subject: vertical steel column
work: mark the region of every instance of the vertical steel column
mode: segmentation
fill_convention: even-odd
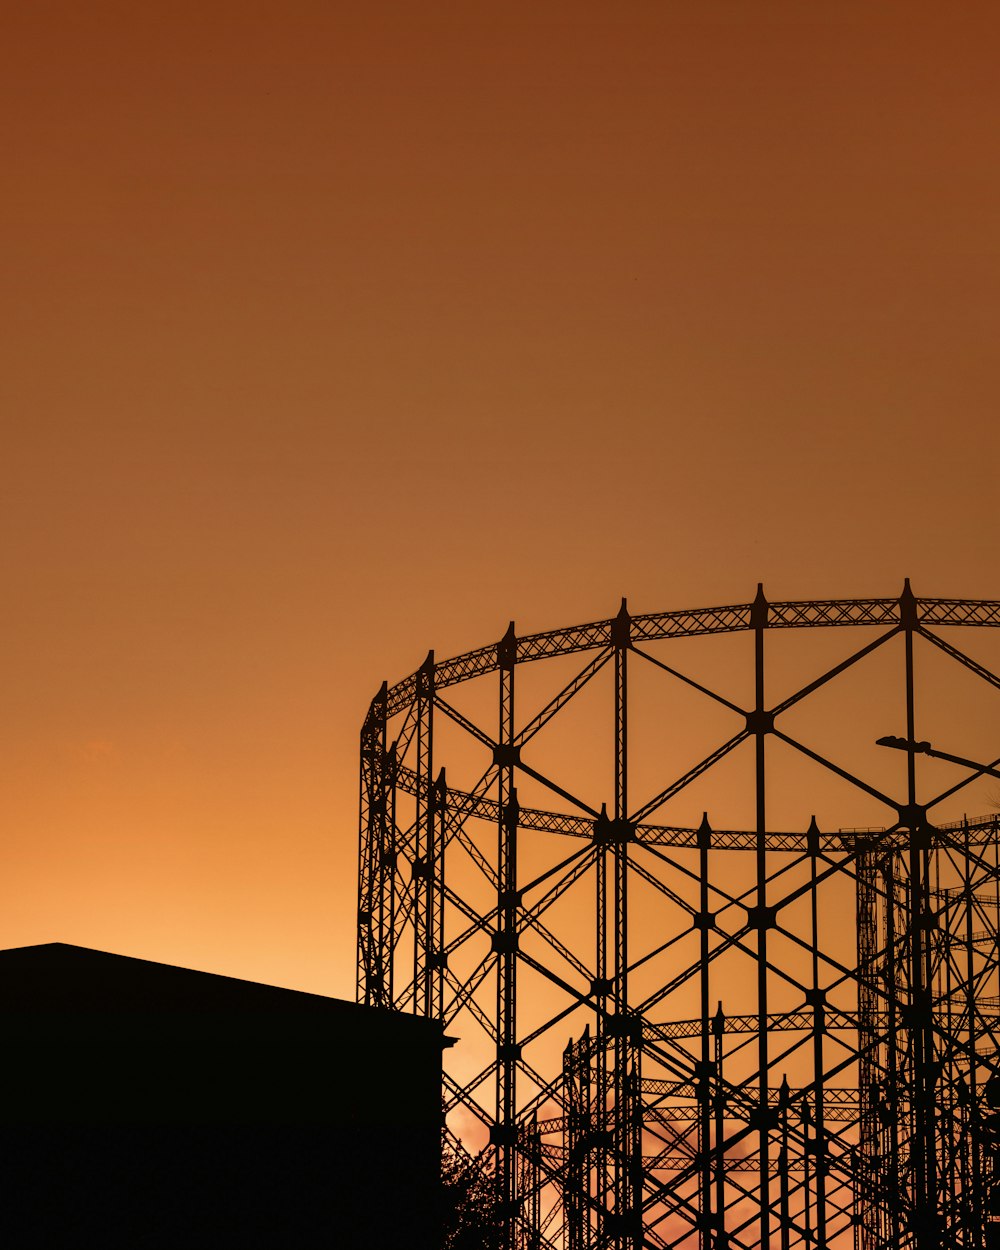
[[[807,1247],[811,1247],[814,1236],[812,1221],[810,1158],[812,1151],[813,1140],[810,1133],[812,1122],[812,1113],[807,1097],[803,1095],[800,1102],[800,1119],[802,1127],[803,1147],[803,1218],[804,1241]]]
[[[381,880],[386,838],[384,767],[385,759],[387,686],[385,681],[370,706],[361,731],[361,748],[359,858],[357,1000],[370,1005],[385,1006],[386,992],[385,962],[391,963],[391,944],[385,941]]]
[[[884,1160],[879,1151],[882,1130],[879,1117],[881,1071],[879,1061],[881,1045],[878,1022],[879,1013],[886,1014],[886,1006],[879,1001],[881,968],[878,963],[878,893],[881,862],[872,844],[857,837],[854,842],[856,883],[857,954],[859,1144],[854,1181],[855,1204],[859,1217],[856,1240],[860,1250],[873,1250],[878,1245],[877,1224],[883,1218],[879,1189],[883,1182]]]
[[[570,1039],[563,1053],[562,1070],[562,1081],[564,1100],[564,1117],[563,1136],[565,1156],[565,1177],[562,1195],[568,1250],[584,1250],[583,1223],[585,1216],[584,1188],[586,1181],[586,1136],[587,1130],[582,1086],[580,1078],[575,1044]]]
[[[716,1088],[714,1103],[715,1131],[714,1170],[716,1241],[717,1250],[725,1250],[729,1243],[726,1228],[724,1119],[726,1104],[723,1067],[725,1018],[720,1000],[712,1025],[714,1043],[714,1069]]]
[[[599,1243],[601,1213],[596,1209],[595,1184],[596,1109],[599,1091],[595,1094],[593,1065],[596,1041],[588,1023],[581,1038],[568,1044],[563,1056],[563,1077],[567,1094],[566,1120],[564,1128],[566,1147],[566,1186],[562,1194],[566,1214],[567,1250],[593,1250]]]
[[[980,1228],[986,1228],[987,1250],[994,1250],[1000,1239],[1000,1230],[995,1222],[986,1223],[987,1213],[991,1214],[997,1189],[1000,1185],[1000,1162],[996,1149],[990,1149],[985,1140],[985,1118],[980,1104],[989,1101],[985,1098],[986,1090],[984,1085],[982,1099],[977,1099],[972,1108],[973,1139],[972,1146],[977,1159],[980,1182],[978,1193]],[[997,978],[994,982],[1000,995],[1000,963],[997,958],[998,948],[1000,944],[1000,816],[992,821],[993,844],[992,869],[992,885],[994,908],[994,944],[993,975]],[[988,857],[984,854],[983,862],[989,864]]]
[[[431,1014],[435,1019],[442,1020],[444,1011],[444,972],[446,963],[444,928],[445,855],[447,815],[447,794],[446,769],[442,767],[433,785],[431,795],[431,840],[428,849],[428,905],[429,913],[427,963],[429,974],[428,1000]]]
[[[973,1059],[969,1064],[969,1077],[967,1089],[967,1103],[964,1109],[963,1175],[963,1209],[964,1221],[976,1238],[974,1245],[981,1244],[984,1219],[983,1182],[980,1152],[974,1139],[973,1127],[977,1113],[979,1098],[977,1066]],[[973,924],[973,904],[971,852],[968,822],[963,820],[964,879],[963,884],[965,911],[966,996],[964,1006],[967,1023],[966,1037],[970,1055],[974,1055],[976,1046],[975,1015],[976,1011]]]
[[[824,1082],[823,1039],[825,1028],[825,995],[819,984],[819,956],[817,883],[820,834],[814,815],[807,832],[807,850],[810,862],[811,880],[811,941],[812,987],[806,997],[813,1010],[813,1077],[814,1099],[816,1199],[816,1243],[819,1250],[826,1250],[826,1177],[828,1161],[825,1131],[823,1094]]]
[[[541,1162],[541,1139],[537,1122],[537,1115],[533,1114],[530,1121],[520,1126],[519,1137],[519,1151],[517,1163],[518,1179],[518,1192],[521,1198],[524,1230],[522,1241],[523,1250],[540,1250],[541,1244],[540,1214]]]
[[[700,1163],[699,1250],[710,1250],[716,1240],[713,1234],[712,1189],[712,1162],[711,1129],[713,1074],[710,1008],[709,932],[711,921],[709,913],[709,854],[711,830],[706,811],[697,832],[699,855],[699,911],[696,921],[700,934],[699,980],[701,1016],[701,1051],[697,1089],[699,1106],[698,1153]],[[714,1073],[716,1083],[719,1074]]]
[[[631,620],[624,598],[619,612],[612,624],[611,639],[615,649],[615,774],[614,819],[610,829],[614,871],[613,920],[614,934],[614,989],[613,1072],[614,1106],[613,1140],[614,1232],[610,1244],[628,1250],[639,1245],[641,1238],[641,1174],[641,1153],[637,1155],[636,1136],[633,1130],[632,1083],[635,1044],[634,1023],[630,1017],[628,986],[628,887],[630,827],[628,819],[628,747],[627,662],[631,639]]]
[[[916,601],[907,578],[899,601],[900,621],[904,633],[907,760],[907,804],[902,816],[908,829],[909,893],[908,926],[909,948],[909,1030],[913,1060],[913,1193],[911,1198],[915,1219],[915,1243],[919,1250],[939,1250],[938,1196],[936,1192],[935,1125],[931,1004],[931,988],[927,979],[927,921],[929,917],[928,836],[925,812],[917,805],[915,755],[915,697],[913,639],[918,624]]]
[[[435,821],[433,807],[433,776],[434,653],[430,650],[425,661],[417,673],[416,694],[417,712],[416,745],[417,755],[417,813],[412,871],[412,886],[414,894],[414,1013],[426,1016],[432,1015],[430,953],[433,943],[431,863]]]
[[[904,1130],[901,1093],[905,1075],[901,1070],[899,1047],[902,985],[901,966],[906,961],[900,959],[898,925],[900,917],[896,894],[896,853],[890,850],[883,862],[884,902],[884,969],[886,1000],[886,1025],[880,1050],[884,1057],[884,1095],[887,1122],[883,1134],[879,1193],[882,1240],[894,1250],[900,1250],[905,1224],[902,1196],[900,1137]]]
[[[392,1009],[395,1003],[394,977],[396,929],[397,872],[399,858],[396,813],[396,794],[398,765],[397,742],[387,746],[384,758],[384,814],[385,822],[381,861],[380,930],[382,934],[382,967],[383,1005]]]
[[[516,981],[518,938],[517,843],[518,807],[513,775],[518,753],[514,743],[514,677],[517,647],[513,621],[497,647],[497,665],[499,677],[499,728],[495,758],[498,769],[498,870],[497,929],[493,937],[497,974],[497,1107],[492,1139],[496,1149],[496,1168],[502,1216],[501,1250],[515,1250],[518,1240],[519,1209],[516,1164],[517,1140],[516,1109],[516,1078],[518,1055],[516,1011]]]
[[[773,726],[773,716],[765,709],[764,634],[768,621],[768,604],[760,583],[750,613],[750,623],[754,633],[755,653],[755,708],[748,718],[755,740],[756,858],[756,900],[749,919],[757,934],[757,1020],[759,1101],[757,1111],[760,1175],[760,1246],[770,1247],[770,1136],[768,1019],[767,930],[775,921],[767,906],[766,797],[765,743],[767,734]]]
[[[609,996],[612,986],[608,976],[607,895],[607,867],[610,823],[605,804],[595,825],[596,942],[595,963],[596,976],[591,988],[596,1010],[595,1033],[595,1056],[597,1097],[593,1107],[593,1160],[599,1245],[606,1233],[610,1191],[609,1174],[610,1159],[607,1096],[608,1082]]]
[[[631,1174],[630,1181],[631,1206],[629,1216],[630,1250],[641,1250],[643,1243],[642,1210],[643,1181],[644,1177],[642,1150],[644,1111],[642,1095],[642,1045],[641,1022],[636,1020],[630,1039],[630,1059],[625,1092],[628,1129],[628,1139],[625,1152],[626,1162]]]
[[[779,1189],[779,1221],[781,1250],[790,1250],[793,1225],[790,1213],[789,1135],[788,1115],[790,1100],[790,1090],[785,1076],[779,1091],[779,1123],[781,1144],[778,1159]]]
[[[863,1218],[859,1192],[858,1181],[860,1165],[858,1159],[859,1149],[856,1145],[849,1148],[850,1168],[850,1174],[853,1182],[851,1188],[851,1212],[853,1228],[852,1245],[852,1250],[862,1250],[862,1231],[861,1222]]]

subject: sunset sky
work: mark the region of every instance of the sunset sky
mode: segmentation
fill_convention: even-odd
[[[59,940],[347,997],[353,996],[359,726],[371,696],[421,663],[496,640],[513,617],[521,633],[612,615],[625,594],[634,613],[749,601],[761,580],[771,599],[895,596],[908,575],[918,595],[997,598],[1000,295],[1000,12],[991,4],[635,0],[431,3],[40,0],[4,6],[0,121],[4,154],[2,310],[2,734],[0,947]]]

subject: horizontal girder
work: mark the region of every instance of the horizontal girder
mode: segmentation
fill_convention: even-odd
[[[518,816],[519,828],[590,839],[595,835],[595,821],[587,817],[520,806]],[[820,847],[827,853],[854,851],[858,838],[885,846],[906,846],[908,833],[889,827],[867,827],[820,833]],[[486,795],[449,788],[447,794],[449,815],[457,820],[476,819],[495,825],[500,817],[500,805]],[[639,844],[689,848],[698,847],[698,831],[695,827],[673,826],[642,823],[635,826],[635,841]],[[713,829],[711,835],[712,850],[756,850],[759,836],[754,831]],[[770,831],[765,834],[765,844],[768,850],[799,852],[806,848],[806,831]],[[967,822],[973,845],[990,842],[1000,818],[996,815],[986,815]],[[397,788],[415,798],[422,793],[420,778],[413,769],[398,764],[396,771]],[[958,821],[933,827],[941,831],[962,830],[966,826]]]

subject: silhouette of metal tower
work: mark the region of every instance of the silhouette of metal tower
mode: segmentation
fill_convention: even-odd
[[[953,643],[954,632],[1000,628],[1000,602],[915,598],[907,584],[899,598],[768,603],[761,589],[748,605],[631,616],[625,605],[609,620],[518,637],[512,625],[498,643],[437,663],[432,652],[415,674],[375,695],[362,729],[357,997],[366,1003],[440,1017],[461,1040],[445,1076],[445,1111],[496,1177],[507,1250],[819,1248],[949,1250],[1000,1245],[1000,1083],[997,945],[1000,928],[1000,828],[996,817],[935,824],[934,810],[996,767],[937,752],[917,739],[917,652],[925,649],[994,699],[1000,677]],[[884,715],[906,736],[883,741],[902,750],[897,789],[805,741],[795,715],[877,654],[893,657],[895,689]],[[630,742],[630,695],[643,673],[693,692],[732,720],[731,733],[703,758],[636,801],[629,752],[657,750]],[[777,745],[886,814],[878,827],[826,830],[807,817],[796,833],[769,824]],[[852,628],[865,633],[865,643],[776,702],[766,698],[765,648],[772,631]],[[658,812],[697,783],[731,785],[723,769],[737,754],[746,758],[752,820],[741,830],[653,823]],[[669,654],[669,640],[741,632],[749,636],[748,707],[686,674]],[[604,682],[608,788],[599,802],[561,778],[551,761],[598,749],[560,732],[576,702]],[[562,664],[555,692],[540,700],[524,669]],[[960,771],[943,786],[924,756],[951,761]],[[519,788],[553,795],[554,808],[522,804]],[[476,691],[476,711],[459,709],[458,687]],[[558,746],[543,765],[534,749],[543,739]]]

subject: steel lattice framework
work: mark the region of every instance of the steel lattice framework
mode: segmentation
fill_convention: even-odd
[[[366,1003],[440,1017],[465,1042],[478,1029],[484,1062],[475,1072],[449,1059],[444,1092],[446,1114],[482,1128],[482,1158],[498,1185],[506,1248],[765,1247],[986,1247],[992,1243],[999,1098],[997,940],[1000,923],[997,817],[935,824],[935,808],[996,767],[941,754],[917,740],[915,649],[930,647],[995,698],[1000,678],[953,643],[953,627],[980,630],[1000,627],[1000,602],[916,598],[907,585],[897,598],[769,603],[760,588],[753,603],[631,617],[625,606],[612,619],[518,638],[512,625],[498,643],[437,663],[432,652],[415,674],[375,695],[361,732],[361,830],[358,930],[358,998]],[[890,715],[906,728],[899,792],[893,795],[794,736],[784,715],[884,648],[898,653],[898,697]],[[630,794],[629,689],[644,665],[727,709],[737,729],[704,758],[637,803]],[[883,827],[779,832],[768,824],[770,742],[778,742],[884,807]],[[608,686],[613,788],[603,806],[588,802],[533,764],[532,745],[603,671]],[[754,826],[743,830],[656,824],[659,809],[743,745],[752,755]],[[865,644],[773,706],[765,700],[765,643],[772,630],[867,626]],[[669,664],[650,648],[664,640],[745,631],[752,639],[753,704],[744,708]],[[551,699],[523,716],[515,681],[526,664],[574,654],[579,666]],[[444,723],[485,760],[478,783],[449,786],[440,742]],[[495,718],[486,728],[444,696],[448,688],[476,679],[492,682]],[[959,780],[923,799],[926,753],[963,765]],[[560,811],[519,805],[526,778],[557,796]],[[543,871],[523,866],[533,838],[562,848]],[[560,914],[588,917],[585,937],[556,923]],[[746,1010],[723,1010],[737,983]],[[638,910],[641,890],[646,938],[636,938]]]

